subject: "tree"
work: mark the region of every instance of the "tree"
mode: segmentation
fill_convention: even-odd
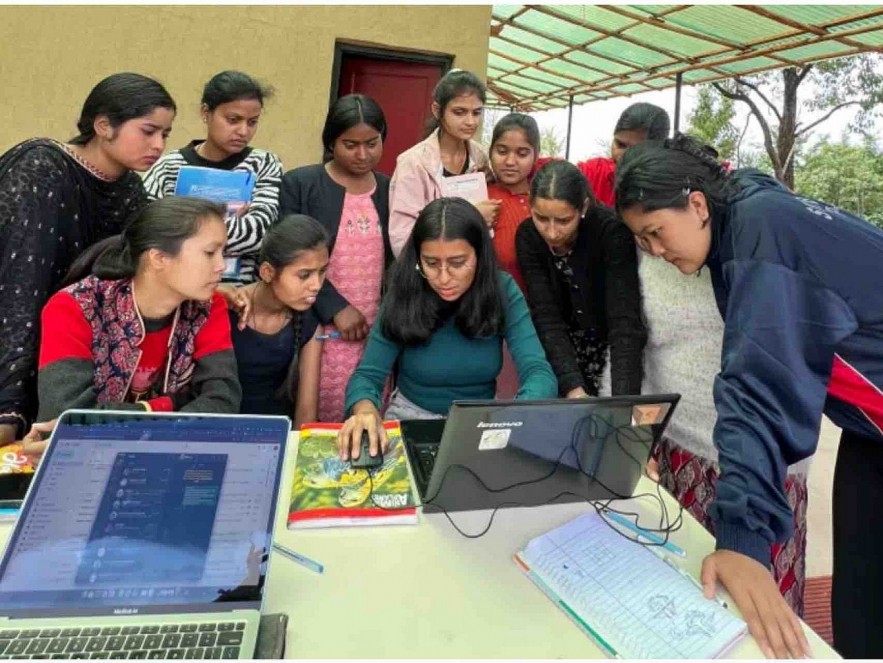
[[[861,109],[854,123],[856,129],[866,131],[872,125],[874,109],[883,99],[883,60],[879,55],[863,54],[834,60],[783,69],[779,71],[744,77],[738,77],[713,84],[714,88],[727,99],[746,104],[761,127],[765,149],[773,166],[774,176],[790,188],[794,187],[794,168],[798,150],[804,144],[810,132],[840,110],[852,106]],[[798,92],[802,86],[813,88],[812,95],[801,104],[798,103]],[[802,117],[802,110],[807,110],[812,116]]]
[[[558,158],[563,156],[564,149],[564,145],[562,140],[559,136],[554,127],[546,127],[540,131],[540,156]]]
[[[837,206],[865,218],[883,228],[883,156],[872,142],[867,140],[864,146],[853,146],[842,143],[830,143],[821,140],[808,153],[803,164],[796,172],[796,191],[800,194]]]
[[[715,93],[714,88],[707,86],[701,86],[698,93],[696,105],[688,117],[688,133],[701,139],[706,143],[716,148],[721,158],[727,160],[732,159],[735,155],[736,149],[740,139],[740,132],[733,124],[735,113],[733,100]]]

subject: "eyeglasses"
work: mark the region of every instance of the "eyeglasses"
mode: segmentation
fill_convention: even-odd
[[[475,267],[476,261],[475,256],[465,259],[461,262],[459,259],[454,261],[442,261],[427,263],[422,257],[415,267],[417,271],[427,278],[439,278],[444,270],[450,277],[455,278],[468,274]]]

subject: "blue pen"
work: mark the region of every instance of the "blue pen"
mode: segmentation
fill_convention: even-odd
[[[616,513],[604,509],[604,514],[612,520],[617,523],[654,543],[660,544],[664,548],[670,552],[683,558],[687,556],[685,551],[670,541],[667,541],[657,534],[646,530],[640,527],[626,518]]]
[[[277,543],[273,543],[273,547],[276,551],[303,566],[313,571],[318,574],[322,574],[324,571],[324,566],[318,562],[313,560]]]
[[[316,336],[316,339],[319,340],[340,339],[341,333],[336,331],[328,334],[321,334]]]

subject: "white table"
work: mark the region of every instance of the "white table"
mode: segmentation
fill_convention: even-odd
[[[511,558],[527,541],[593,508],[585,503],[499,510],[490,531],[479,539],[466,539],[456,532],[442,513],[422,515],[418,526],[381,526],[289,531],[284,525],[294,466],[296,442],[290,445],[280,499],[276,540],[322,563],[326,570],[321,576],[277,554],[273,554],[264,611],[289,614],[286,658],[604,658],[602,653],[517,567]],[[697,578],[703,557],[713,550],[714,539],[685,511],[683,527],[671,538],[689,554],[680,565]],[[466,532],[479,532],[487,522],[489,512],[452,513],[454,521]],[[804,627],[816,658],[837,658],[837,654],[808,627]],[[728,654],[733,658],[764,658],[753,639],[748,637]],[[658,506],[646,499],[628,501],[643,516],[651,517]],[[643,478],[637,492],[655,491],[655,484]],[[676,502],[663,490],[670,511],[677,508]]]

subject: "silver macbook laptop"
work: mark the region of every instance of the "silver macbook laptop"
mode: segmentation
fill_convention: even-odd
[[[401,431],[424,508],[457,511],[627,497],[632,496],[654,443],[661,437],[681,396],[675,394],[533,401],[455,401],[451,406],[447,420],[401,421]]]
[[[0,561],[0,656],[16,658],[122,658],[141,659],[252,658],[254,654],[284,455],[291,422],[284,417],[126,413],[70,410],[61,415]]]

